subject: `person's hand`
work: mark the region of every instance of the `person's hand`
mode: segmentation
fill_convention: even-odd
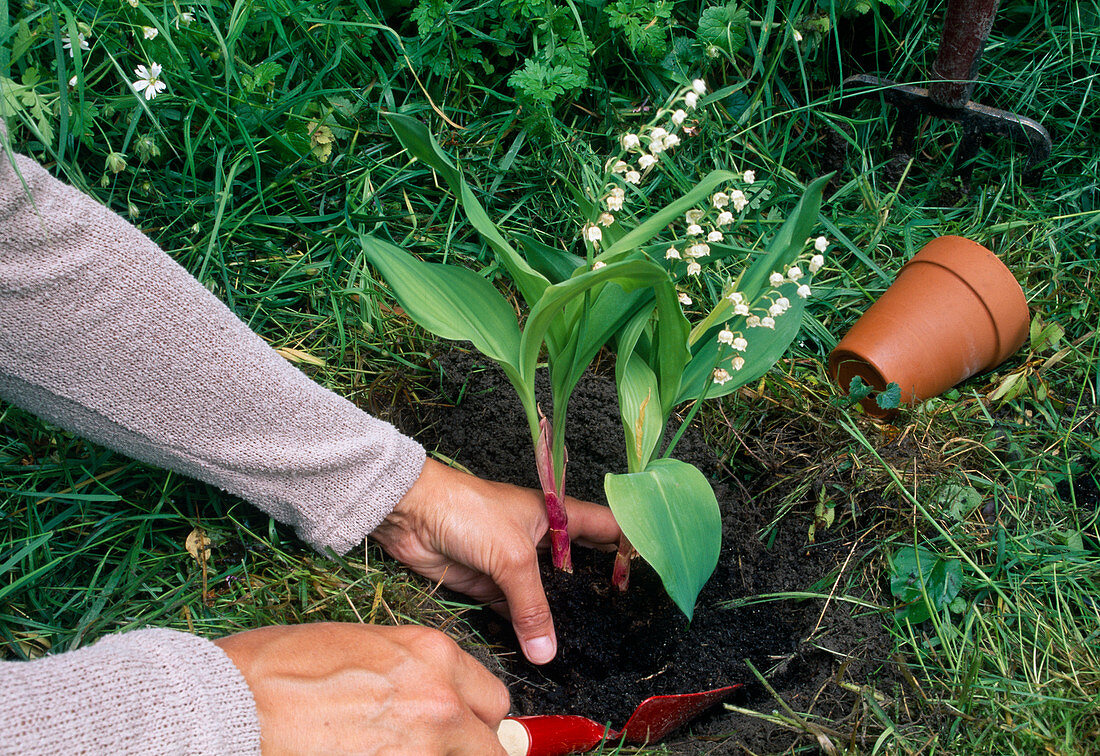
[[[372,755],[418,754],[424,756],[505,756],[495,731],[509,709],[508,690],[497,678],[442,633],[418,626],[390,627],[334,623],[320,623],[291,626],[273,626],[239,633],[215,641],[241,671],[254,696],[259,717],[263,755],[331,753]]]
[[[543,590],[537,562],[537,546],[544,543],[548,528],[543,496],[539,491],[484,480],[428,459],[417,481],[372,535],[389,554],[417,572],[477,600],[490,603],[505,600],[502,610],[510,617],[525,655],[533,664],[549,663],[556,653],[557,643],[551,614]],[[609,547],[617,543],[621,532],[608,508],[566,497],[569,536],[581,545]]]

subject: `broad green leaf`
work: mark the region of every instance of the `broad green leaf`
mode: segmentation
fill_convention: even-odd
[[[522,246],[529,264],[552,283],[559,283],[570,278],[577,269],[585,265],[584,258],[542,243],[530,236],[516,233],[516,237]]]
[[[743,353],[735,353],[729,346],[718,344],[717,335],[723,324],[716,324],[693,349],[693,357],[685,369],[678,404],[698,398],[704,386],[710,383],[706,390],[706,398],[711,399],[727,395],[763,376],[785,353],[801,328],[806,302],[795,294],[797,285],[788,282],[778,289],[780,295],[787,297],[791,303],[790,308],[775,320],[775,330],[762,327],[746,328],[744,316],[737,316],[729,321],[730,328],[744,337],[749,344]],[[733,378],[724,384],[713,384],[711,375],[716,367],[726,369]],[[746,361],[740,370],[733,369],[732,360],[738,354]]]
[[[635,353],[626,356],[624,368],[620,371],[617,364],[617,387],[620,412],[625,434],[629,472],[637,472],[645,468],[662,436],[665,425],[656,375],[645,361]]]
[[[671,288],[666,271],[650,261],[628,260],[610,264],[598,270],[589,270],[562,283],[549,286],[530,312],[521,336],[519,369],[524,380],[533,379],[539,353],[548,330],[570,301],[590,290],[611,281],[628,291],[644,286],[659,287],[663,284]]]
[[[458,197],[464,212],[471,223],[498,255],[529,306],[533,306],[549,283],[546,278],[532,268],[504,238],[470,188],[463,175],[439,145],[425,125],[411,117],[395,113],[384,113],[387,121],[403,146],[415,157],[438,172],[445,180]]]
[[[471,341],[478,350],[518,376],[520,333],[516,316],[511,306],[489,281],[463,267],[421,261],[397,246],[364,234],[360,239],[365,254],[389,284],[402,307],[422,327],[440,337],[453,340]]]
[[[753,301],[765,286],[771,273],[777,271],[785,272],[805,247],[805,242],[814,229],[820,210],[824,188],[833,173],[814,179],[807,187],[794,210],[771,241],[766,252],[755,260],[737,283],[737,289],[747,301]],[[690,343],[695,344],[703,334],[719,322],[728,318],[733,306],[727,299],[723,298],[706,318],[694,327]]]
[[[665,229],[669,224],[681,219],[686,211],[700,204],[705,203],[714,190],[723,183],[740,181],[740,176],[726,171],[712,171],[705,176],[691,191],[648,218],[608,247],[597,259],[607,262],[618,260],[625,254],[647,243],[651,238]]]
[[[698,594],[716,566],[721,546],[721,516],[715,495],[705,476],[691,465],[671,458],[652,460],[643,472],[605,476],[605,494],[613,512],[624,533],[642,557],[655,568],[671,598],[690,620]]]

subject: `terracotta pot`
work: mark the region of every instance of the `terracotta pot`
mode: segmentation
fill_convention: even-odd
[[[1028,334],[1029,312],[1023,290],[1005,265],[990,250],[961,236],[942,236],[928,243],[900,271],[896,280],[857,322],[829,356],[829,374],[846,394],[852,378],[858,375],[867,384],[879,391],[896,382],[901,390],[901,404],[913,404],[939,394],[967,378],[996,367],[1022,346]],[[872,396],[860,402],[866,411],[875,417],[889,417],[893,411],[880,409]]]

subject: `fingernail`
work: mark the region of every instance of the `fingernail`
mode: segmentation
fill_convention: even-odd
[[[532,663],[541,665],[550,662],[554,657],[556,653],[556,644],[553,638],[549,636],[542,636],[529,640],[524,645],[524,652],[527,657]]]

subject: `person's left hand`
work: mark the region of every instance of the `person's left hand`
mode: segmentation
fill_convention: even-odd
[[[505,601],[504,612],[510,617],[525,655],[532,663],[543,664],[552,660],[558,648],[551,613],[543,590],[537,562],[537,546],[545,545],[548,526],[543,496],[540,491],[487,481],[428,459],[418,479],[372,536],[392,556],[429,579],[440,580],[450,588],[487,603]],[[621,532],[608,507],[565,497],[569,534],[578,544],[599,547],[617,544]]]

